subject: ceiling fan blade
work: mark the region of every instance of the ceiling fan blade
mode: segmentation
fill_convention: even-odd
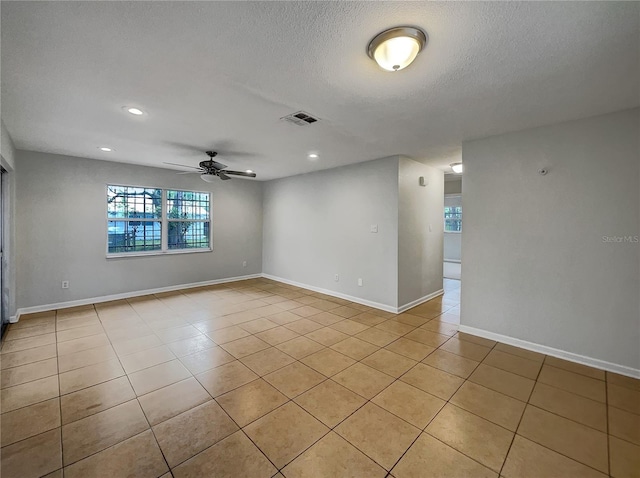
[[[218,176],[219,176],[221,180],[227,180],[231,179],[230,177],[225,174],[221,171],[219,173],[218,171]]]
[[[201,174],[205,172],[201,170],[197,170],[199,171],[186,171],[175,173],[179,175],[192,174]]]
[[[202,168],[193,166],[180,164],[167,162],[163,162],[163,164],[178,166],[185,168],[189,168],[196,169],[200,170]]]
[[[250,177],[254,178],[256,177],[256,173],[250,173],[242,171],[238,171],[224,170],[223,172],[226,174],[234,175],[239,176]]]

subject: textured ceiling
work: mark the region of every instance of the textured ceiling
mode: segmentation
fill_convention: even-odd
[[[205,156],[197,151],[213,148],[222,151],[219,160],[235,168],[255,169],[262,180],[399,154],[440,166],[459,160],[461,141],[638,106],[639,102],[639,32],[640,4],[607,2],[23,2],[2,2],[1,42],[2,117],[18,148],[160,166],[166,161],[196,165]],[[364,53],[369,40],[384,28],[410,23],[428,31],[429,45],[410,68],[397,73],[384,72]],[[300,127],[280,121],[280,117],[302,109],[322,119],[311,127]],[[149,113],[138,119],[122,111],[124,105],[139,106]],[[117,150],[107,155],[96,149],[103,144]],[[316,162],[306,159],[311,150],[321,154]]]

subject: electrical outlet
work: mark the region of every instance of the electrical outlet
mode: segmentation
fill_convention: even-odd
[[[363,282],[362,278],[358,278],[358,286],[363,286]]]
[[[339,274],[335,274],[334,279],[337,283],[339,280]]]
[[[243,261],[242,266],[245,267],[247,266],[247,261]]]
[[[376,224],[370,226],[370,232],[373,233],[378,233],[378,225]]]
[[[69,289],[69,281],[65,281],[67,280],[63,281],[62,280],[61,287],[63,289]]]

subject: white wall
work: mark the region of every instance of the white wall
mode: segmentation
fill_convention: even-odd
[[[444,194],[462,194],[462,178],[456,175],[456,179],[451,179],[445,175]]]
[[[398,303],[400,307],[443,289],[442,265],[443,259],[443,224],[444,172],[401,156],[399,161],[398,248]],[[421,176],[425,178],[426,186],[419,186],[419,180]]]
[[[462,251],[464,259],[461,324],[633,369],[640,369],[640,324],[639,283],[640,255],[638,243],[606,243],[602,236],[640,236],[640,184],[639,109],[466,142],[463,144],[464,178],[464,230]],[[546,177],[536,174],[539,167],[549,167]]]
[[[260,273],[262,265],[262,183],[243,179],[205,183],[196,175],[178,175],[170,170],[18,150],[16,159],[17,179],[17,236],[19,240],[17,255],[17,302],[21,308],[176,285]],[[213,252],[116,259],[106,259],[106,183],[167,188],[171,187],[212,192]],[[61,280],[70,280],[70,289],[61,289]],[[247,268],[241,265],[247,260]]]
[[[15,166],[15,149],[11,138],[5,126],[3,121],[0,120],[0,152],[3,162],[2,166],[7,170],[13,170]]]
[[[398,157],[393,157],[266,182],[264,188],[264,220],[263,273],[392,307],[397,307],[398,207]],[[370,226],[378,225],[378,233],[370,233]],[[363,287],[357,285],[357,278],[363,278]],[[334,281],[334,274],[340,274],[339,282]]]

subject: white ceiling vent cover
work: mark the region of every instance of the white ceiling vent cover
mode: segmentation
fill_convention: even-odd
[[[303,111],[298,111],[298,112],[291,114],[279,119],[301,126],[307,126],[314,123],[319,121],[318,118],[314,117],[307,113]]]

